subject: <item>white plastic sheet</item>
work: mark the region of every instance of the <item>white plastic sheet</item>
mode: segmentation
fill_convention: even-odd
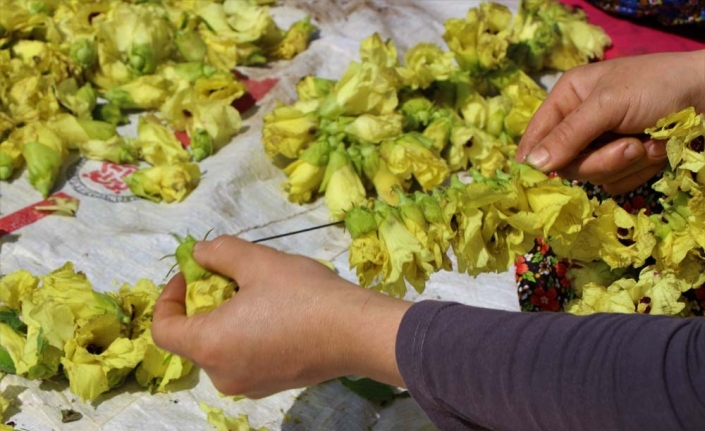
[[[145,277],[161,284],[173,261],[158,259],[173,252],[177,244],[169,233],[202,235],[213,228],[213,235],[227,233],[253,239],[327,223],[327,211],[321,202],[300,206],[288,202],[280,187],[285,175],[266,158],[260,142],[263,114],[273,109],[276,101],[291,102],[295,99],[295,82],[309,74],[338,79],[350,61],[358,58],[359,41],[374,32],[393,38],[401,52],[422,40],[442,45],[443,21],[450,17],[462,17],[477,1],[441,0],[336,0],[291,0],[274,9],[276,19],[285,26],[309,13],[322,31],[308,50],[290,62],[281,62],[262,69],[244,68],[240,70],[254,79],[276,78],[280,81],[245,119],[246,130],[220,152],[200,163],[205,174],[196,191],[181,204],[158,204],[129,197],[129,192],[113,187],[118,174],[97,162],[73,161],[58,189],[81,200],[76,218],[49,216],[0,239],[0,271],[5,273],[22,268],[42,275],[70,260],[103,292]],[[133,382],[100,398],[93,404],[84,404],[61,382],[32,382],[10,375],[0,385],[1,393],[12,400],[8,415],[18,428],[34,431],[65,430],[209,430],[198,404],[201,400],[224,409],[229,414],[248,413],[253,426],[290,431],[306,430],[377,431],[397,430],[418,431],[435,429],[412,399],[400,399],[381,409],[349,391],[336,381],[305,389],[288,391],[259,401],[243,400],[236,402],[219,397],[205,374],[196,372],[178,384],[178,391],[150,396]],[[518,310],[512,273],[482,275],[476,279],[455,273],[438,273],[432,279],[425,293],[408,299],[441,299],[506,310]],[[350,240],[341,228],[332,227],[267,243],[279,249],[332,261],[343,277],[355,281],[355,275],[347,269],[347,250]],[[10,184],[0,182],[0,217],[42,200],[24,175]],[[82,420],[70,423],[61,423],[61,409],[73,409],[83,414]],[[518,1],[505,1],[515,12]],[[134,124],[121,132],[134,135]]]

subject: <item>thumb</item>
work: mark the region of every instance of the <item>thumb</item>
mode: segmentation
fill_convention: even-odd
[[[282,253],[269,247],[258,245],[236,237],[227,235],[222,235],[212,240],[198,242],[194,247],[193,256],[197,263],[210,271],[227,276],[234,280],[241,286],[247,283],[248,278],[261,272],[261,268],[275,268],[276,264],[272,261]]]
[[[612,108],[607,109],[599,96],[590,96],[584,102],[568,115],[537,144],[532,148],[526,158],[526,162],[534,168],[544,172],[551,172],[563,168],[576,158],[590,143],[606,132],[614,129],[620,124],[623,117],[622,112],[615,112],[615,108],[619,107],[619,102],[613,102]]]
[[[168,282],[159,297],[155,305],[151,330],[153,340],[158,347],[181,356],[189,356],[188,348],[184,344],[184,340],[193,340],[192,335],[186,333],[192,328],[187,324],[188,319],[186,315],[185,297],[186,293],[186,284],[183,274],[179,273]]]

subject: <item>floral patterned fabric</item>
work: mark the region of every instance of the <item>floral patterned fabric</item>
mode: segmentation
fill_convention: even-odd
[[[563,311],[566,303],[576,296],[570,282],[566,277],[566,273],[571,264],[566,260],[559,260],[551,250],[550,246],[540,239],[536,239],[533,249],[528,253],[517,258],[515,264],[515,278],[517,286],[521,311]],[[650,186],[660,178],[660,174],[640,187],[626,194],[613,197],[620,206],[627,211],[635,215],[644,207],[647,214],[662,212],[662,208],[658,201],[659,193],[655,192]],[[705,316],[705,284],[684,294],[689,303],[693,315]],[[601,201],[612,196],[602,191],[600,187],[589,183],[581,184],[573,182],[574,186],[582,186],[590,197],[596,197]]]
[[[587,0],[592,4],[609,12],[626,16],[638,18],[648,17],[653,18],[663,25],[680,25],[697,23],[701,23],[705,21],[705,2],[698,0]]]
[[[570,282],[566,277],[566,273],[570,265],[568,261],[558,259],[549,246],[540,239],[536,239],[533,249],[528,253],[517,258],[515,264],[515,274],[520,304],[522,311],[563,311],[565,304],[576,296]],[[644,207],[647,214],[662,212],[662,208],[658,200],[659,194],[651,189],[651,185],[661,177],[656,175],[652,180],[629,193],[613,197],[618,204],[627,211],[635,215]],[[694,315],[705,316],[705,284],[684,294],[690,303],[691,309]],[[590,197],[597,197],[600,201],[612,197],[597,186],[589,183],[581,184],[573,182],[574,186],[582,186]]]

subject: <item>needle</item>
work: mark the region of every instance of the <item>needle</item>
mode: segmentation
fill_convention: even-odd
[[[345,221],[339,221],[304,229],[290,232],[276,235],[255,240],[250,242],[255,243],[259,243],[275,239],[293,235],[307,232],[332,226],[337,225],[343,224]]]

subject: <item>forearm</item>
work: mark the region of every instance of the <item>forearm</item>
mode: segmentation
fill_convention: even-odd
[[[691,91],[688,92],[689,96],[689,101],[688,106],[693,106],[698,113],[705,113],[705,49],[686,53],[685,55],[689,59],[685,67],[693,70],[688,72],[694,74],[694,78],[691,80],[684,79],[684,85],[688,85],[689,82],[692,83]]]
[[[356,287],[354,292],[350,292],[355,298],[348,301],[346,306],[347,310],[345,320],[338,313],[338,322],[342,327],[336,335],[340,348],[338,355],[342,363],[340,375],[362,375],[378,381],[397,386],[405,386],[397,365],[395,349],[397,333],[403,317],[412,303],[383,295],[373,291],[361,289]]]
[[[440,303],[426,302],[414,306],[405,315],[397,339],[397,356],[401,373],[411,393],[442,429],[459,430],[463,429],[524,430],[699,430],[705,418],[705,320],[668,318],[638,315],[601,315],[582,317],[565,314],[516,313]]]

